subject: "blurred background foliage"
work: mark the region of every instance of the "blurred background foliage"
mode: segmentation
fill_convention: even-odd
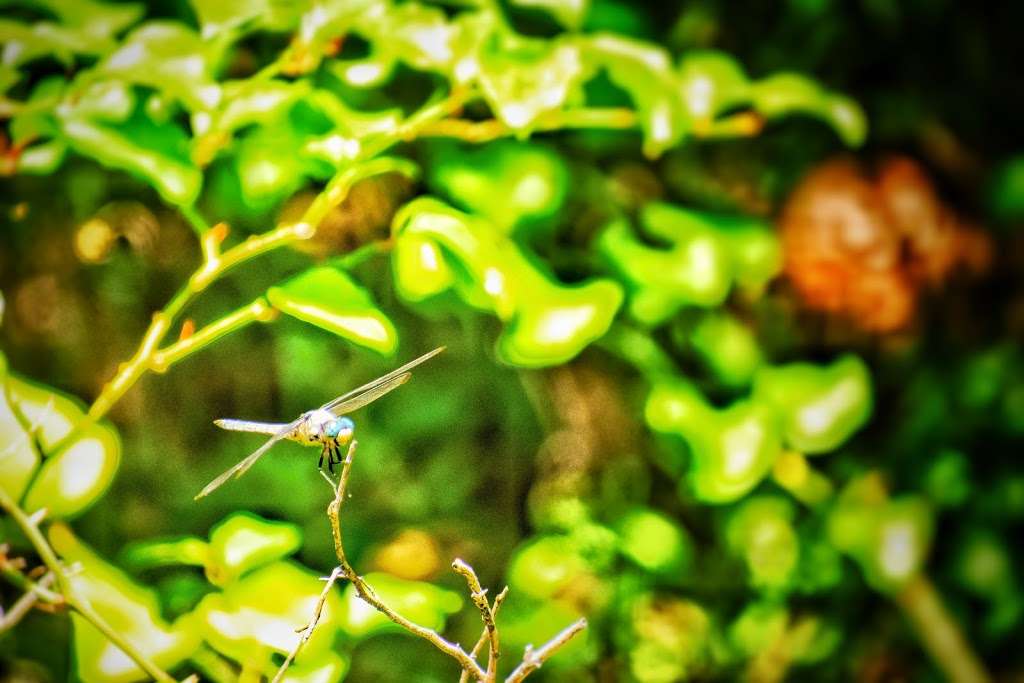
[[[3,118],[0,289],[3,293],[0,487],[28,513],[46,508],[45,535],[101,616],[163,669],[216,681],[269,679],[292,645],[335,561],[324,509],[330,497],[306,449],[283,443],[246,475],[196,504],[195,491],[258,445],[256,438],[214,430],[214,417],[287,420],[437,345],[448,351],[417,369],[412,383],[355,415],[360,448],[344,518],[348,555],[388,603],[415,621],[471,645],[480,623],[449,563],[456,555],[473,564],[486,587],[512,589],[499,619],[508,664],[583,614],[591,626],[535,675],[546,680],[986,680],[977,662],[1002,681],[1021,677],[1023,472],[1024,368],[1022,88],[1017,29],[1024,17],[1016,4],[794,0],[777,3],[518,0],[502,3],[156,1],[124,3],[6,0],[0,26],[0,114]],[[402,633],[342,586],[285,680],[453,680],[454,665],[425,643]],[[142,671],[79,614],[32,612],[0,634],[2,674],[13,681],[142,680]],[[164,361],[109,401],[107,383],[136,352],[151,320],[208,258],[245,244],[242,239],[313,218],[318,230],[202,285],[169,334]],[[9,516],[2,518],[5,609],[14,604],[36,553]]]

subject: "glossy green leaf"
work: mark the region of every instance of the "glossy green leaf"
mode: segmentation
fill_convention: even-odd
[[[138,572],[156,567],[181,565],[206,566],[209,560],[209,544],[204,540],[190,536],[176,538],[153,540],[146,540],[130,544],[123,550],[119,557],[121,564],[132,571]]]
[[[865,494],[863,481],[854,481],[843,493],[828,518],[828,534],[833,545],[850,555],[860,566],[868,582],[878,590],[886,592],[896,591],[921,570],[928,555],[934,528],[934,523],[931,511],[919,497],[909,496],[888,500]]]
[[[712,214],[655,202],[644,206],[640,219],[647,232],[670,245],[667,249],[650,246],[635,236],[624,219],[612,221],[601,234],[598,242],[600,250],[631,286],[630,311],[634,318],[648,325],[660,324],[685,306],[713,307],[724,301],[734,283],[753,288],[760,288],[781,270],[781,253],[771,227],[756,219]]]
[[[562,109],[581,82],[583,67],[579,48],[569,41],[542,40],[506,35],[494,38],[479,55],[479,70],[478,81],[485,99],[497,118],[514,130],[526,132],[542,115]]]
[[[685,529],[674,520],[655,510],[643,508],[628,511],[620,517],[616,525],[619,534],[621,552],[642,568],[652,572],[680,577],[689,570],[693,562],[694,554],[693,542]]]
[[[457,612],[462,608],[463,598],[457,593],[439,588],[427,583],[403,580],[383,573],[369,573],[364,578],[383,602],[418,625],[439,631],[443,630],[448,616]],[[345,587],[339,614],[339,628],[354,638],[363,638],[383,632],[405,632],[370,605],[359,598],[354,587],[350,584]]]
[[[273,3],[269,0],[190,0],[190,4],[195,12],[201,28],[201,34],[204,39],[210,39],[240,27],[248,23],[258,19],[271,10]]]
[[[538,367],[566,362],[607,331],[624,295],[617,283],[609,280],[591,280],[575,286],[564,286],[538,269],[516,245],[487,222],[464,214],[432,198],[420,198],[406,205],[394,218],[395,230],[400,241],[408,234],[428,238],[439,246],[441,255],[451,263],[451,271],[457,274],[454,286],[460,298],[473,307],[491,311],[507,324],[497,344],[503,361],[525,367]],[[400,289],[418,297],[417,280],[423,271],[419,263],[434,256],[434,252],[417,255],[404,251],[402,261],[395,260],[396,281]]]
[[[568,191],[569,175],[564,160],[550,149],[534,143],[510,141],[499,141],[479,148],[464,148],[451,145],[437,145],[433,152],[433,162],[428,166],[427,181],[433,190],[443,195],[464,210],[487,218],[508,234],[518,227],[525,227],[555,216],[563,206]]]
[[[781,437],[775,416],[770,407],[758,401],[740,400],[721,410],[711,407],[691,384],[663,382],[654,386],[648,398],[645,410],[646,421],[654,430],[677,434],[687,441],[693,457],[688,480],[698,498],[710,503],[725,503],[738,499],[754,488],[768,473],[781,450]]]
[[[400,297],[406,301],[419,302],[442,293],[454,285],[455,277],[440,248],[434,241],[411,233],[404,233],[396,239],[393,254],[395,285]]]
[[[800,543],[792,523],[795,512],[794,506],[788,499],[772,496],[758,496],[744,501],[730,517],[726,527],[726,537],[731,550],[742,557],[746,564],[751,586],[764,589],[784,589],[791,585],[795,577],[800,551]]]
[[[856,103],[847,97],[830,93],[813,81],[799,74],[780,73],[752,83],[750,95],[755,110],[770,118],[792,113],[804,113],[814,115],[830,124],[840,136],[845,144],[856,147],[862,144],[867,134],[867,124],[864,114]]]
[[[605,69],[611,81],[629,94],[637,109],[644,136],[643,151],[649,157],[656,157],[682,140],[692,126],[688,112],[685,110],[668,53],[661,47],[616,35],[601,33],[590,37],[584,44],[583,53],[591,70]]]
[[[509,269],[510,278],[515,283],[517,299],[520,303],[516,315],[499,338],[498,349],[501,357],[505,362],[522,367],[541,367],[568,362],[608,330],[624,296],[621,287],[612,280],[595,280],[575,286],[564,286],[554,282],[523,261],[520,267]],[[511,253],[507,258],[509,263],[517,263]]]
[[[714,51],[694,50],[684,54],[677,67],[678,82],[686,108],[695,121],[711,122],[718,115],[744,102],[748,96],[749,80],[738,62],[726,53]]]
[[[112,428],[97,424],[88,424],[75,432],[71,440],[57,452],[46,459],[25,496],[24,507],[30,513],[45,508],[52,519],[64,519],[77,516],[100,498],[113,480],[120,462],[120,441]]]
[[[14,500],[20,500],[40,461],[40,457],[29,433],[13,411],[9,397],[10,392],[8,379],[8,390],[0,393],[0,442],[6,445],[0,450],[0,485]],[[6,375],[6,360],[0,355],[0,368]]]
[[[239,512],[231,515],[214,527],[211,532],[206,568],[206,576],[214,585],[225,586],[250,570],[288,556],[300,548],[302,543],[302,533],[294,524],[265,520],[251,513]]]
[[[141,18],[145,8],[141,3],[113,2],[104,2],[96,0],[32,0],[31,4],[44,8],[57,16],[63,24],[83,29],[88,33],[98,38],[112,36],[126,28]]]
[[[202,174],[185,156],[176,154],[176,148],[184,147],[184,135],[174,127],[157,127],[137,119],[117,127],[100,124],[87,118],[78,117],[72,113],[61,121],[61,134],[74,151],[91,158],[106,166],[131,172],[147,180],[172,205],[191,206],[198,197],[202,181]]]
[[[283,312],[294,317],[317,326],[384,355],[391,355],[397,347],[398,337],[395,327],[380,309],[376,307],[368,292],[357,284],[343,272],[329,267],[318,267],[311,269],[281,285],[270,289],[267,295],[271,304]]]
[[[71,573],[70,579],[76,591],[117,631],[157,665],[166,670],[174,669],[199,646],[199,639],[185,618],[170,626],[160,617],[160,607],[155,592],[136,583],[77,539],[66,525],[58,523],[50,526],[49,539],[54,549],[68,565],[79,563],[81,570]],[[113,683],[127,683],[144,679],[145,675],[130,657],[110,642],[90,623],[76,613],[72,613],[74,661],[78,677],[85,681],[109,681]]]
[[[250,667],[271,678],[278,668],[277,659],[286,655],[294,648],[302,636],[299,630],[310,621],[324,584],[316,574],[291,562],[276,562],[259,569],[226,586],[222,592],[206,595],[193,612],[197,627],[208,644],[226,657]],[[300,672],[321,666],[327,661],[335,663],[330,670],[340,676],[344,668],[331,658],[339,631],[340,617],[344,612],[341,598],[335,590],[327,595],[319,624],[294,661]]]
[[[0,19],[0,45],[3,45],[3,63],[12,67],[17,67],[39,58],[52,57],[69,66],[73,63],[75,55],[83,55],[92,57],[101,56],[113,50],[117,44],[108,36],[96,36],[85,27],[72,27],[44,21],[29,25],[6,19]]]
[[[84,419],[84,405],[79,400],[38,383],[27,380],[14,375],[9,375],[6,380],[8,393],[17,412],[28,427],[33,439],[37,441],[42,448],[44,453],[49,454],[55,446],[69,435]]]
[[[749,383],[763,361],[763,355],[751,329],[736,318],[723,313],[710,313],[700,319],[689,337],[693,347],[712,371],[717,379],[730,386],[743,386]]]
[[[772,405],[779,416],[786,442],[793,448],[808,454],[822,453],[834,450],[865,424],[872,411],[872,393],[870,377],[867,367],[859,358],[848,354],[825,368],[806,363],[799,363],[774,367],[766,366],[760,369],[754,379],[754,395]]]
[[[130,33],[119,48],[100,63],[95,70],[95,75],[118,78],[128,82],[157,89],[177,98],[191,111],[213,108],[222,100],[222,90],[213,77],[214,63],[217,57],[211,44],[204,43],[192,29],[183,24],[170,21],[149,21]]]
[[[567,536],[544,536],[529,541],[514,552],[507,571],[508,581],[511,590],[543,600],[550,599],[589,571],[588,563],[579,555],[576,544]]]

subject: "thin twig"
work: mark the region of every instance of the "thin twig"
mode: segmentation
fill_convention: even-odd
[[[48,572],[38,583],[34,584],[34,590],[26,592],[16,601],[12,607],[0,616],[0,633],[16,626],[26,614],[41,600],[39,590],[44,590],[49,588],[55,580],[55,576],[52,572]]]
[[[485,625],[478,640],[470,652],[470,656],[475,660],[481,649],[489,640],[489,631]],[[506,585],[503,590],[496,597],[492,605],[491,611],[495,620],[502,604],[507,596],[509,589]],[[459,683],[468,683],[470,674],[468,670],[464,670],[460,676]]]
[[[910,579],[907,583],[894,597],[919,635],[922,643],[946,678],[954,683],[988,683],[991,679],[983,664],[946,608],[933,584],[926,576],[919,575]]]
[[[336,556],[345,578],[351,581],[361,599],[376,609],[400,627],[427,641],[446,654],[457,660],[464,670],[468,670],[477,680],[486,681],[486,673],[472,657],[464,651],[460,645],[448,641],[435,631],[413,623],[393,610],[383,602],[368,583],[358,575],[348,562],[342,542],[340,511],[343,504],[357,442],[353,441],[349,446],[337,484],[334,488],[335,494],[334,500],[329,504],[327,511],[331,526]]]
[[[55,577],[58,586],[67,604],[87,620],[109,640],[137,663],[143,671],[155,680],[164,683],[172,683],[176,680],[165,672],[105,621],[92,607],[88,601],[78,594],[67,572],[38,527],[10,496],[3,487],[0,487],[0,507],[11,516],[34,547],[38,555]]]
[[[562,631],[537,650],[527,645],[523,660],[515,670],[505,679],[505,683],[518,683],[541,667],[543,663],[587,626],[586,618],[581,618]]]
[[[481,615],[489,644],[488,664],[486,674],[488,683],[495,680],[500,649],[498,633],[492,608],[486,597],[486,590],[481,585],[473,568],[462,560],[457,558],[452,564],[453,570],[464,577],[470,589],[470,596]]]
[[[303,627],[296,631],[302,635],[277,672],[271,683],[279,683],[290,665],[311,636],[321,617],[324,605],[338,578],[342,576],[343,569],[336,567],[328,578],[318,600],[310,621]]]

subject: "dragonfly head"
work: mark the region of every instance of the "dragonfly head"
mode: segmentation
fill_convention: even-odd
[[[324,428],[324,435],[330,438],[342,441],[346,441],[350,440],[354,432],[355,425],[351,419],[343,416],[344,417],[338,417],[326,424]]]

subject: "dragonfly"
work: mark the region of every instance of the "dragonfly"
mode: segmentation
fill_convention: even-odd
[[[214,421],[215,425],[225,430],[266,434],[271,436],[259,448],[209,483],[195,498],[197,500],[208,495],[232,478],[241,476],[278,442],[287,439],[309,446],[318,446],[322,449],[318,466],[322,468],[326,456],[329,470],[333,473],[333,466],[342,462],[342,451],[353,439],[355,424],[347,415],[376,400],[410,380],[412,369],[446,349],[443,345],[372,381],[346,393],[328,402],[316,409],[305,412],[293,421],[285,424],[232,419],[219,419]]]

